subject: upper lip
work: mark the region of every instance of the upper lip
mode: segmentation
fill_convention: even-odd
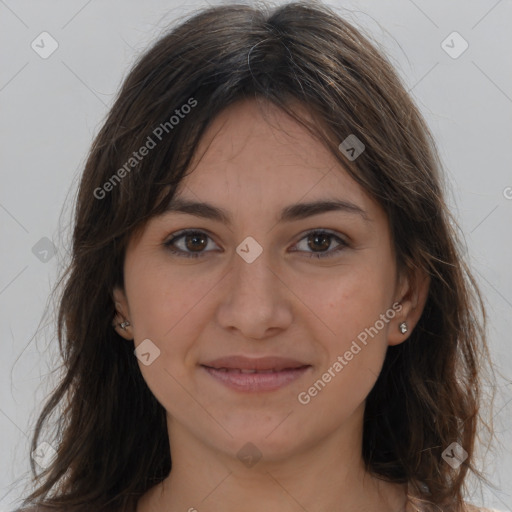
[[[271,356],[255,358],[251,358],[244,356],[229,356],[216,359],[202,364],[202,366],[218,369],[224,368],[229,369],[252,370],[269,370],[280,371],[286,369],[292,369],[304,367],[310,365],[295,359],[276,356]]]

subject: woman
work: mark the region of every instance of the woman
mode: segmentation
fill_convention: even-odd
[[[483,306],[472,276],[463,261],[443,196],[441,167],[430,132],[389,62],[364,35],[328,8],[316,3],[292,3],[270,11],[239,5],[208,8],[174,28],[143,55],[125,81],[86,162],[77,200],[71,262],[60,301],[59,330],[66,373],[40,415],[32,447],[44,469],[24,506],[63,511],[269,511],[278,510],[453,511],[476,510],[462,499],[465,480],[472,471],[481,392],[480,371],[487,358]],[[44,430],[54,414],[59,414],[53,440]]]

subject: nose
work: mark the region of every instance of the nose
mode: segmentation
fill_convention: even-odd
[[[217,312],[217,320],[222,328],[235,332],[247,339],[261,340],[274,335],[280,331],[286,329],[292,322],[292,313],[290,300],[293,295],[287,287],[275,264],[271,266],[269,252],[264,249],[258,257],[250,263],[236,253],[233,257],[233,263],[228,276],[223,280],[221,300]]]

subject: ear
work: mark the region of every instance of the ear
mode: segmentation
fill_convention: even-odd
[[[423,269],[417,268],[405,270],[399,276],[396,296],[394,300],[402,306],[390,323],[388,334],[388,345],[397,345],[403,342],[408,338],[420,319],[427,300],[430,286],[430,276]],[[399,326],[404,321],[407,326],[407,332],[402,335]]]
[[[127,298],[123,289],[119,287],[115,287],[112,294],[116,312],[113,321],[113,326],[118,334],[127,340],[133,340],[133,334]],[[123,329],[120,324],[127,322],[130,323]]]

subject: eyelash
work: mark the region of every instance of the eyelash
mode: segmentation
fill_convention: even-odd
[[[205,232],[197,230],[184,230],[179,232],[168,241],[164,242],[164,246],[172,253],[180,257],[193,258],[203,257],[208,251],[203,251],[195,253],[186,252],[180,249],[176,249],[173,245],[176,241],[189,235],[203,235],[210,239],[212,238]],[[347,242],[329,231],[319,229],[308,232],[299,240],[299,242],[312,235],[326,235],[334,239],[340,243],[338,247],[332,250],[324,252],[311,252],[308,257],[320,259],[327,258],[335,256],[349,245]],[[295,253],[300,251],[291,251]]]

